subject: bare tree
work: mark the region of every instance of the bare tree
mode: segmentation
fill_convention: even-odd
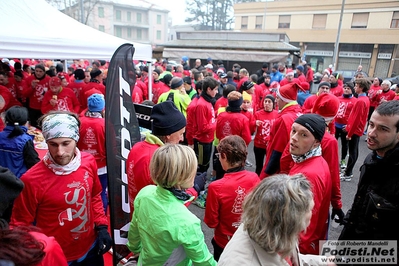
[[[233,5],[237,3],[248,2],[258,2],[261,0],[194,0],[186,0],[186,11],[188,11],[190,15],[185,21],[188,22],[192,22],[193,26],[198,30],[226,30],[231,29],[232,24],[234,20],[233,15]]]
[[[46,3],[47,2],[65,14],[81,22],[82,23],[87,25],[90,17],[92,15],[93,11],[96,6],[100,1],[101,0],[46,0]],[[79,10],[79,14],[81,14],[82,10],[81,11],[80,1],[82,1],[83,7],[84,16],[81,16],[75,17],[74,11],[78,9]],[[80,21],[82,17],[84,17],[84,21]]]

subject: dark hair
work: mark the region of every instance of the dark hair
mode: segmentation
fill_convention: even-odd
[[[63,64],[61,63],[57,63],[55,68],[57,73],[62,72],[63,72],[64,68]]]
[[[85,74],[83,69],[76,69],[74,72],[74,76],[76,80],[83,80],[85,78]]]
[[[14,77],[17,76],[23,79],[24,78],[23,71],[21,70],[16,70],[14,74]]]
[[[15,70],[22,70],[22,64],[19,62],[15,62],[14,67]]]
[[[241,137],[237,135],[231,135],[222,139],[217,147],[217,152],[225,154],[227,162],[232,166],[234,167],[245,166],[245,162],[248,154],[246,144],[242,137]]]
[[[197,71],[199,72],[194,72],[193,76],[194,74],[194,80],[197,81],[198,81],[198,79],[201,75],[202,72],[201,72]]]
[[[236,87],[235,86],[231,84],[227,84],[225,88],[223,90],[223,97],[226,98],[227,98],[228,94],[233,91],[236,91]]]
[[[219,85],[217,84],[219,84],[217,80],[212,77],[205,77],[203,81],[203,92],[207,92],[208,87],[209,88],[213,89]]]
[[[38,229],[32,226],[28,227],[14,227],[13,229],[9,229],[7,223],[1,222],[0,231],[0,260],[7,260],[12,262],[16,265],[23,266],[36,265],[41,262],[44,258],[46,254],[44,250],[45,248],[44,244],[36,239],[33,235],[28,232],[35,231],[39,231]]]
[[[380,115],[383,116],[392,116],[399,115],[399,101],[395,100],[391,100],[393,101],[383,102],[374,110]],[[399,118],[395,125],[397,129],[396,132],[399,132]]]
[[[21,135],[25,133],[21,127],[22,126],[26,124],[28,119],[28,110],[24,107],[17,106],[13,106],[6,111],[5,119],[7,124],[14,127],[10,134],[6,137],[11,138]]]
[[[198,95],[199,93],[198,89],[199,90],[203,91],[201,90],[204,90],[202,88],[203,84],[203,80],[198,81],[195,85],[195,89],[197,92]]]

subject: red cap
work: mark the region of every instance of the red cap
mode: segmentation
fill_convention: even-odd
[[[308,82],[300,82],[300,85],[304,90],[308,91],[310,88],[310,86]]]
[[[55,76],[56,77],[51,77],[49,82],[49,86],[52,87],[57,87],[61,86],[61,79],[59,77]]]
[[[335,117],[338,111],[340,103],[339,104],[339,100],[335,95],[328,93],[324,93],[320,95],[319,95],[316,100],[312,109],[312,113],[318,114],[326,119],[326,120],[331,119]]]
[[[297,101],[297,94],[298,90],[300,90],[304,91],[304,89],[298,84],[294,82],[292,82],[280,87],[277,91],[277,94],[279,98],[285,102]]]

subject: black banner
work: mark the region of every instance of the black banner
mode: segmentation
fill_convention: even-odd
[[[133,61],[133,57],[135,50],[132,44],[122,44],[115,52],[110,62],[106,83],[106,111],[105,115],[106,129],[106,142],[107,162],[108,184],[108,194],[110,210],[111,234],[114,241],[113,246],[113,265],[117,265],[119,261],[127,256],[130,252],[126,246],[130,220],[130,208],[128,194],[128,183],[125,164],[130,150],[133,145],[140,140],[140,132],[139,125],[131,95],[136,80],[136,76]]]
[[[150,119],[150,117],[152,110],[152,106],[144,105],[135,103],[134,105],[137,119],[140,127],[152,130],[152,123]]]

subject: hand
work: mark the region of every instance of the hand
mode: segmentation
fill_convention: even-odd
[[[343,224],[344,219],[345,215],[343,211],[341,210],[343,209],[334,209],[332,210],[331,219],[340,224]],[[334,217],[338,216],[338,219]]]
[[[50,102],[51,105],[54,106],[56,105],[58,101],[54,99],[51,99]]]
[[[111,248],[112,242],[111,236],[109,234],[107,228],[107,226],[103,225],[99,226],[95,229],[98,231],[97,239],[97,243],[99,252],[99,254],[104,254]]]
[[[32,87],[35,88],[39,82],[39,80],[33,80],[31,83]]]
[[[258,127],[262,125],[262,121],[260,120],[256,120],[256,126]]]

